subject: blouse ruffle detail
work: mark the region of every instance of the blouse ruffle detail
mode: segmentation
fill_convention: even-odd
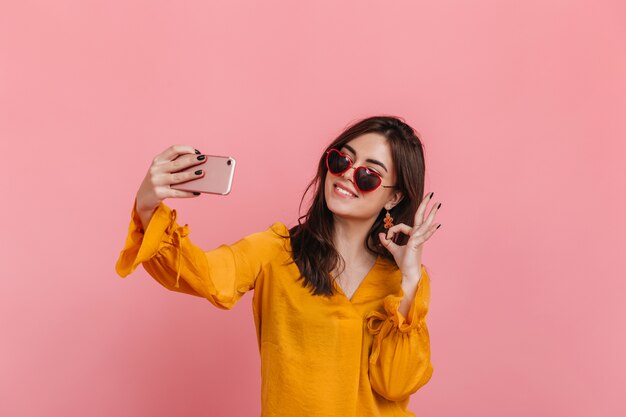
[[[403,290],[400,291],[401,295],[389,294],[383,300],[383,311],[370,311],[366,316],[368,332],[373,335],[373,342],[369,360],[369,378],[372,389],[381,396],[391,401],[405,401],[411,394],[415,392],[431,378],[433,371],[430,355],[430,340],[426,320],[429,298],[429,277],[422,265],[422,273],[416,293],[406,318],[399,312],[398,308],[404,297]]]
[[[391,294],[385,297],[383,301],[384,313],[377,311],[372,311],[365,316],[368,332],[375,336],[372,351],[370,358],[370,364],[375,365],[379,357],[383,340],[389,337],[393,332],[397,332],[399,336],[408,336],[413,333],[419,333],[425,325],[425,317],[428,311],[429,297],[429,278],[424,266],[422,265],[421,277],[417,290],[406,319],[398,309],[404,297],[404,293],[400,296]]]
[[[177,273],[175,287],[180,288],[179,283],[180,273],[182,266],[181,258],[182,256],[182,239],[190,233],[190,230],[187,223],[183,226],[178,226],[176,222],[177,214],[176,210],[172,208],[170,216],[170,223],[166,229],[166,232],[169,238],[169,240],[176,249],[177,255],[176,267]]]

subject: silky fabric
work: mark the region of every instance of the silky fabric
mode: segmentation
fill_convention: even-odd
[[[125,245],[116,264],[116,272],[122,277],[128,276],[140,264],[160,284],[169,290],[205,298],[219,309],[231,309],[247,291],[253,290],[252,306],[261,361],[261,417],[295,416],[324,417],[416,416],[407,407],[410,396],[430,380],[433,370],[431,362],[429,333],[425,322],[430,298],[429,277],[422,263],[418,288],[406,318],[399,312],[398,307],[404,295],[401,285],[402,275],[395,262],[379,257],[349,300],[338,285],[333,281],[334,296],[315,296],[303,285],[297,265],[292,262],[289,229],[281,222],[275,222],[265,230],[251,234],[230,245],[223,244],[213,250],[205,251],[192,243],[188,225],[181,226],[176,222],[177,212],[162,202],[155,210],[146,231],[142,227],[134,202]]]

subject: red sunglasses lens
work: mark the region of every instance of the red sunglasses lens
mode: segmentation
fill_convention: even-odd
[[[371,171],[364,167],[359,167],[355,173],[355,182],[358,188],[362,191],[366,192],[375,190],[380,185],[382,181],[380,177]]]
[[[335,175],[341,174],[347,170],[351,165],[351,161],[345,156],[335,149],[333,149],[327,153],[327,159],[326,157],[327,166],[331,173]]]
[[[382,181],[380,177],[365,167],[358,167],[355,171],[354,176],[355,184],[358,189],[363,192],[372,191],[379,187]],[[334,175],[339,175],[343,173],[352,166],[352,161],[345,155],[336,149],[332,149],[327,153],[326,160],[327,166],[330,172]]]

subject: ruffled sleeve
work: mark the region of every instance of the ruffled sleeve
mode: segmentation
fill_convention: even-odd
[[[427,314],[430,296],[429,277],[423,264],[422,271],[415,297],[410,308],[406,319],[400,312],[398,308],[404,296],[388,295],[384,300],[384,313],[373,311],[366,316],[368,332],[375,336],[369,362],[369,377],[372,388],[378,393],[389,400],[396,401],[404,400],[428,382],[432,375],[433,369],[430,358],[430,341],[425,319]]]
[[[116,272],[122,277],[128,276],[141,264],[148,273],[160,284],[170,290],[206,298],[217,307],[224,309],[231,309],[244,293],[254,288],[255,281],[266,263],[277,255],[282,247],[283,235],[288,232],[285,225],[278,221],[266,230],[249,235],[231,245],[223,244],[213,250],[205,251],[192,243],[189,237],[190,231],[188,224],[181,226],[177,223],[177,212],[161,202],[154,212],[146,230],[142,226],[134,200],[126,242],[116,264]]]

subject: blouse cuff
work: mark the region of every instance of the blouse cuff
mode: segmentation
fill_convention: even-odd
[[[180,274],[181,239],[189,233],[188,224],[182,227],[177,224],[176,219],[177,213],[161,202],[155,210],[149,223],[147,229],[143,229],[140,218],[136,210],[136,198],[133,205],[126,243],[124,248],[121,252],[116,267],[116,271],[121,277],[125,277],[134,271],[140,263],[147,261],[157,254],[164,244],[174,245],[178,248],[177,273],[177,280],[176,285],[178,288],[178,281]]]

